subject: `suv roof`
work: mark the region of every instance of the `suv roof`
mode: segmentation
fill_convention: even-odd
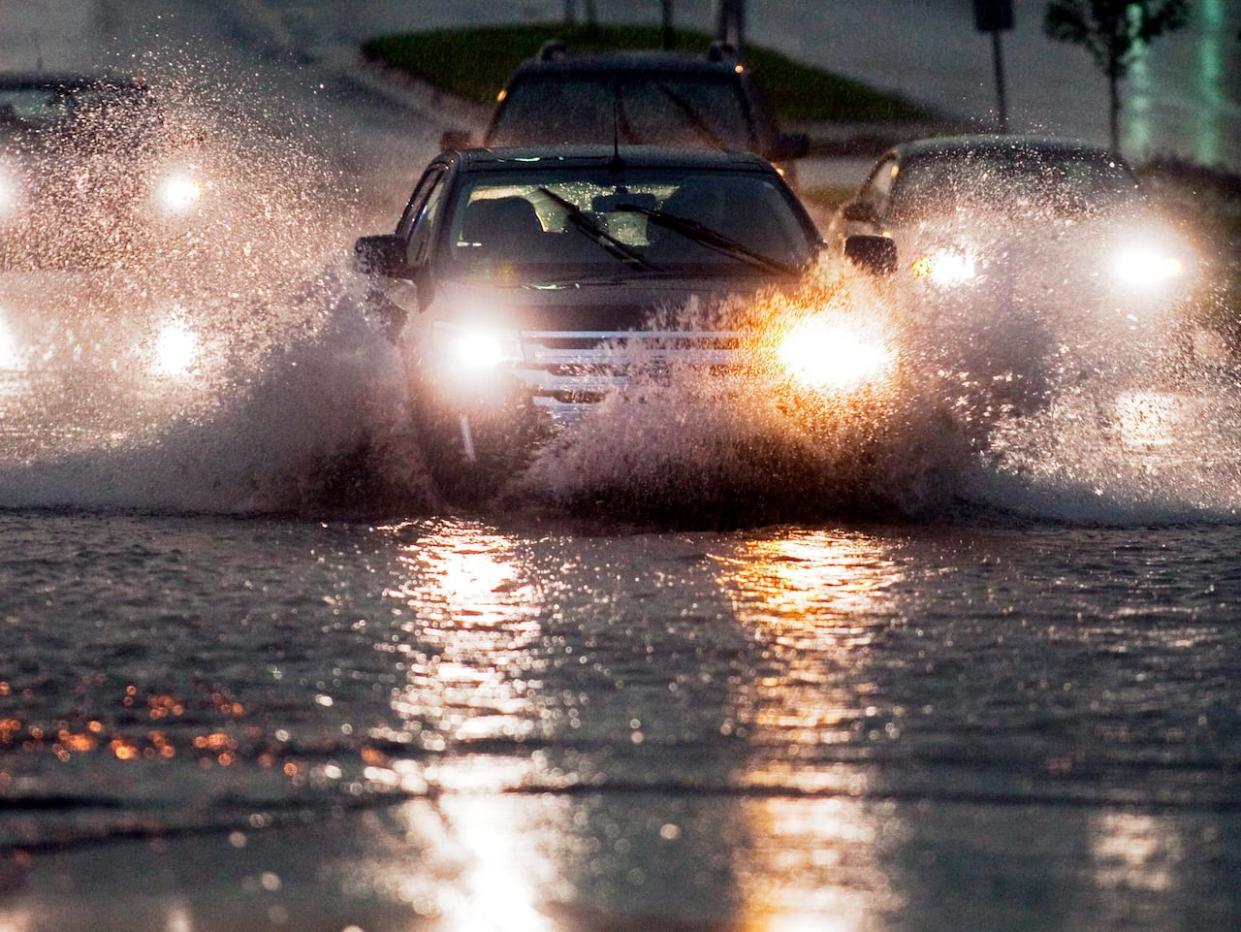
[[[1078,140],[1052,137],[1036,136],[979,134],[921,139],[896,146],[892,151],[902,158],[933,156],[956,156],[968,153],[1002,153],[1017,150],[1047,154],[1061,154],[1083,156],[1118,157],[1107,148]]]
[[[462,170],[515,171],[529,170],[538,163],[551,162],[556,166],[575,168],[597,167],[611,162],[615,154],[612,146],[598,145],[573,146],[505,147],[464,149],[451,153],[459,160]],[[723,169],[756,171],[777,174],[768,162],[759,156],[748,152],[624,145],[618,149],[626,167],[649,168]]]

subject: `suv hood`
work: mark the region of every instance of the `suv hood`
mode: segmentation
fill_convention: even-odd
[[[658,276],[649,278],[633,277],[503,285],[458,281],[443,282],[431,308],[437,319],[486,322],[514,329],[568,331],[612,331],[645,328],[662,329],[658,321],[669,321],[673,327],[683,318],[685,327],[710,326],[717,312],[731,300],[742,300],[783,284],[776,280],[756,276],[720,278],[678,278]]]

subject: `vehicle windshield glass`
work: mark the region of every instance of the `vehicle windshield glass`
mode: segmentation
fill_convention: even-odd
[[[951,212],[964,208],[1008,213],[1025,212],[1072,214],[1113,208],[1132,201],[1138,196],[1137,181],[1124,164],[1097,153],[1048,152],[1016,149],[929,157],[907,161],[895,180],[892,203],[892,214],[908,217]]]
[[[510,146],[541,144],[610,144],[613,139],[614,94],[616,101],[616,130],[622,144],[683,146],[751,150],[757,147],[738,82],[728,75],[695,77],[676,74],[634,74],[579,76],[562,74],[529,76],[512,84],[488,140],[489,145]]]
[[[706,276],[729,276],[771,273],[715,242],[715,249],[655,219],[669,217],[701,225],[757,255],[783,265],[799,267],[812,258],[813,240],[791,205],[785,189],[770,179],[754,173],[676,170],[630,170],[619,176],[604,170],[542,172],[500,172],[471,176],[458,192],[447,232],[450,274],[519,282],[648,274],[653,271]]]
[[[80,87],[48,86],[21,88],[0,88],[0,131],[35,131],[77,123],[106,119],[113,110],[136,108],[140,95],[113,87],[100,85]]]

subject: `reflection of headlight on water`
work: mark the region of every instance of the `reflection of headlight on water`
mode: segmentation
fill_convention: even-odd
[[[161,180],[157,193],[161,206],[170,213],[182,214],[192,210],[201,198],[203,193],[202,187],[194,177],[186,173],[174,173]]]
[[[172,321],[163,325],[157,336],[154,347],[153,371],[158,375],[168,377],[180,377],[189,373],[200,353],[198,336],[183,323],[179,321]]]
[[[810,317],[794,325],[778,346],[778,358],[787,373],[804,386],[823,392],[847,391],[882,379],[892,367],[895,355],[876,328],[868,322],[849,315],[824,312]]]

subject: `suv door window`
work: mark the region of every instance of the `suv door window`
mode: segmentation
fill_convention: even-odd
[[[888,208],[892,187],[896,176],[899,172],[899,166],[895,156],[891,156],[882,160],[872,173],[860,192],[859,199],[868,204],[874,209],[876,216],[881,218],[885,216]]]
[[[409,237],[413,224],[425,203],[433,185],[444,172],[444,167],[436,165],[427,170],[418,182],[403,212],[397,227],[396,234],[405,238]]]
[[[407,262],[412,267],[418,267],[428,259],[434,230],[447,187],[445,179],[448,172],[441,170],[431,180],[425,197],[412,215],[407,251]]]

